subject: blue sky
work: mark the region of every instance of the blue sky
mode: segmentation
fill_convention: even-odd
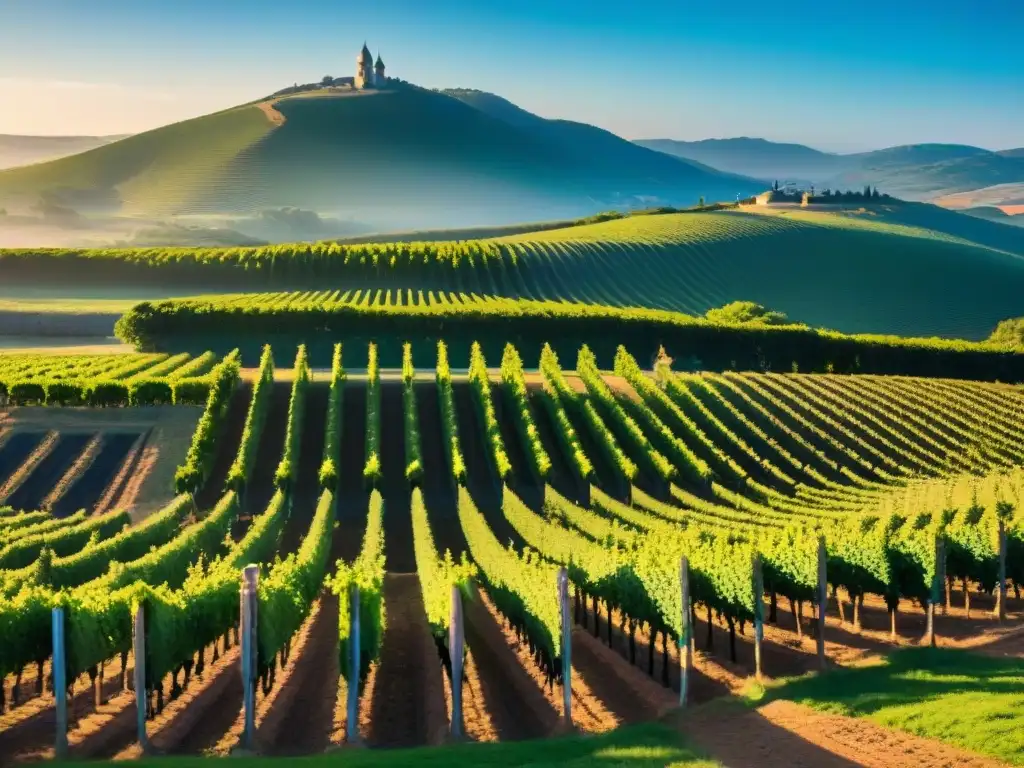
[[[824,0],[693,2],[686,0],[370,0],[366,2],[326,0],[4,0],[0,6],[0,133],[79,134],[134,132],[252,100],[291,83],[352,74],[356,54],[364,39],[382,53],[391,74],[428,87],[473,87],[497,93],[538,114],[593,123],[629,138],[703,138],[747,135],[803,143],[837,152],[919,142],[967,143],[995,149],[1024,146],[1024,4],[1018,0],[892,0],[855,4]]]

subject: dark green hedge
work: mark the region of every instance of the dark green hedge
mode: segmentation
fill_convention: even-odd
[[[643,365],[663,346],[682,368],[697,367],[712,370],[754,370],[894,374],[1008,381],[1024,381],[1024,355],[1011,348],[961,340],[904,338],[892,336],[851,335],[799,326],[718,325],[682,314],[658,310],[496,298],[469,304],[394,306],[300,303],[273,306],[255,294],[249,301],[188,300],[138,304],[117,322],[117,335],[143,350],[164,349],[189,340],[212,336],[231,339],[235,346],[249,347],[248,341],[294,340],[319,348],[339,339],[398,339],[412,341],[415,346],[442,338],[457,345],[479,339],[486,351],[510,341],[516,344],[527,364],[537,359],[545,340],[577,349],[584,342],[594,350],[602,367],[611,368],[616,346],[622,343]]]

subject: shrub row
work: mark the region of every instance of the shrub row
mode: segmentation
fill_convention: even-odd
[[[205,378],[157,378],[141,375],[125,380],[119,380],[100,378],[91,380],[43,379],[0,381],[0,396],[6,396],[13,405],[77,406],[104,407],[143,406],[174,404],[200,404],[209,392],[209,381]]]
[[[118,337],[145,350],[157,347],[162,340],[215,333],[245,336],[298,335],[309,343],[324,335],[369,335],[435,339],[443,337],[451,343],[468,339],[512,340],[527,357],[554,336],[576,346],[586,342],[599,355],[599,364],[609,367],[617,345],[624,344],[636,357],[653,357],[662,346],[685,367],[713,370],[744,370],[895,374],[1009,381],[1024,381],[1024,353],[1006,346],[961,340],[870,335],[852,335],[795,325],[777,326],[715,323],[679,313],[661,310],[498,298],[464,304],[382,305],[330,302],[277,303],[270,307],[255,294],[251,300],[200,299],[138,304],[117,322]]]

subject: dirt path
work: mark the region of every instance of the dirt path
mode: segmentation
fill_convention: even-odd
[[[502,627],[478,596],[464,602],[466,642],[471,651],[479,680],[479,694],[501,741],[541,737],[551,733],[560,717],[534,679],[525,669],[514,652],[508,647]]]
[[[273,743],[265,748],[265,754],[278,755],[313,754],[323,752],[330,744],[339,679],[338,632],[338,599],[328,594],[321,599],[319,610],[310,629],[310,637],[299,658],[288,661],[292,668],[285,685],[295,688],[294,694],[281,702],[287,705],[283,714],[268,713],[268,720],[274,716],[280,717]]]
[[[428,627],[418,579],[414,574],[389,574],[385,577],[383,592],[387,621],[372,696],[365,706],[369,708],[369,726],[364,738],[371,747],[391,747],[439,744],[444,740],[448,727],[440,661]]]
[[[864,719],[824,714],[791,702],[777,701],[755,710],[711,708],[675,715],[677,724],[695,746],[731,768],[848,768],[854,766],[873,768],[996,768],[1002,764],[935,741],[884,728]]]
[[[411,494],[409,482],[405,479],[406,455],[404,428],[404,407],[403,388],[401,383],[387,382],[381,384],[381,464],[383,476],[381,492],[385,500],[385,513],[383,519],[385,542],[385,554],[388,571],[394,573],[414,573],[416,569],[411,532]]]

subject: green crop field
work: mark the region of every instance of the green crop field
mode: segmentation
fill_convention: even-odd
[[[606,369],[587,345],[562,361],[549,345],[538,354],[510,343],[496,356],[480,345],[403,344],[401,376],[382,376],[380,347],[348,342],[334,346],[329,375],[314,375],[306,347],[278,349],[291,375],[276,376],[274,348],[265,347],[255,370],[241,377],[238,355],[0,356],[0,396],[16,407],[0,424],[0,672],[4,678],[0,748],[5,760],[50,754],[56,732],[31,714],[54,711],[55,699],[37,686],[55,653],[68,675],[67,753],[78,758],[140,757],[144,751],[131,707],[143,702],[145,739],[169,755],[225,754],[242,745],[244,699],[238,683],[241,568],[258,563],[253,655],[253,747],[265,754],[313,753],[357,740],[374,748],[439,744],[455,723],[473,741],[513,741],[575,729],[591,734],[656,719],[678,704],[683,647],[692,638],[702,659],[689,696],[694,704],[722,695],[701,676],[711,671],[737,691],[748,674],[787,676],[819,669],[810,627],[824,626],[824,657],[838,661],[862,642],[1005,641],[994,611],[1008,629],[1020,628],[1024,571],[1024,395],[1012,385],[942,378],[829,373],[684,372],[664,359],[648,371],[622,346]],[[60,472],[51,468],[73,436],[26,436],[18,415],[44,405],[57,418],[73,404],[131,408],[158,402],[206,402],[167,505],[132,526],[123,510],[68,513],[60,499],[96,473],[81,459]],[[949,720],[943,706],[921,702],[927,723],[898,703],[871,706],[872,687],[895,685],[865,673],[836,674],[850,683],[843,710],[1001,757],[1008,741],[982,743]],[[589,754],[576,740],[555,743],[565,760],[608,759],[622,763],[698,759],[669,731],[640,729],[597,741]],[[964,667],[971,707],[999,708],[1003,674],[980,663]],[[769,691],[814,707],[829,707],[830,674]],[[950,673],[901,656],[890,665],[925,691]],[[139,641],[145,646],[144,692],[126,686]],[[477,753],[479,760],[536,760],[528,748]],[[452,679],[460,679],[461,722],[452,712]],[[59,500],[41,511],[20,501],[44,496]],[[689,610],[683,604],[680,559],[686,558]],[[65,633],[50,632],[56,607]],[[451,753],[454,761],[473,755],[469,746]],[[267,311],[284,312],[277,296]]]

